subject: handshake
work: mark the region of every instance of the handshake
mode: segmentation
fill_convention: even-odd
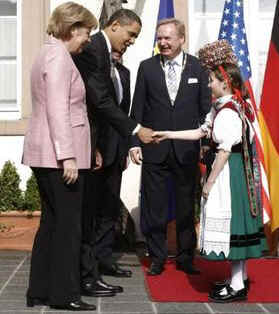
[[[170,132],[168,131],[155,131],[149,128],[141,127],[138,132],[137,134],[140,140],[145,144],[154,143],[158,144],[159,143],[163,140],[170,138]]]
[[[157,144],[164,140],[168,139],[187,140],[198,140],[204,137],[210,138],[212,131],[212,127],[210,123],[206,122],[198,128],[194,129],[177,131],[153,131],[152,129],[143,127],[140,128],[137,134],[139,138],[142,142],[146,144],[151,143],[155,143]],[[130,148],[130,157],[133,162],[140,165],[143,159],[142,153],[140,147]]]
[[[139,131],[137,133],[138,138],[145,144],[155,143],[156,144],[165,139],[167,139],[166,134],[170,132],[166,131],[162,131],[158,132],[151,129],[150,128],[140,127]],[[131,161],[139,166],[142,162],[143,158],[142,153],[142,151],[140,147],[134,147],[130,149],[129,154]]]
[[[175,131],[154,131],[151,129],[143,127],[141,127],[137,134],[138,134],[139,139],[145,144],[150,143],[157,143],[157,144],[166,139],[190,140],[198,140],[204,137],[210,138],[211,136],[212,131],[212,127],[211,123],[207,122],[203,123],[199,128],[187,130]]]

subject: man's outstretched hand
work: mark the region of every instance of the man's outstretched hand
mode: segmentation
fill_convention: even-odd
[[[154,138],[152,136],[154,131],[152,129],[143,127],[141,126],[138,132],[137,131],[137,135],[141,141],[142,142],[145,144],[151,143],[154,142]]]

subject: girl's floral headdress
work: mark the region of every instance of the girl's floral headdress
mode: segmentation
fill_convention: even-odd
[[[219,40],[212,43],[207,44],[202,48],[198,52],[198,56],[202,65],[206,67],[210,72],[214,67],[218,67],[218,68],[227,84],[232,90],[234,94],[234,98],[240,103],[246,115],[250,121],[253,121],[254,119],[253,113],[251,112],[249,104],[244,100],[241,91],[235,88],[232,88],[231,79],[227,72],[226,72],[222,64],[233,64],[238,66],[237,59],[236,55],[235,55],[231,46],[228,41],[224,40]]]
[[[223,39],[224,40],[219,40],[212,43],[207,44],[202,48],[198,51],[198,56],[200,61],[202,65],[208,68],[209,70],[216,66],[223,65],[221,64],[227,63],[236,64],[237,66],[237,58],[234,53],[231,46],[230,45],[227,41]]]

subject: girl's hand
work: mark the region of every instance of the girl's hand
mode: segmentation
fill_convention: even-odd
[[[152,135],[153,138],[156,144],[160,143],[162,141],[170,138],[170,132],[168,131],[154,131]]]
[[[206,136],[207,139],[211,138],[212,128],[211,124],[207,122],[206,122],[200,126],[201,131],[203,132],[203,136]]]
[[[211,190],[213,185],[214,185],[214,183],[216,182],[212,181],[207,180],[203,187],[202,194],[203,198],[207,199]]]

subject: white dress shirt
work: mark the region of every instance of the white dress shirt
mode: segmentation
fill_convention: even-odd
[[[171,59],[164,57],[164,67],[163,67],[165,74],[166,83],[168,86],[167,78],[169,66],[168,68],[168,61],[172,61],[176,76],[176,78],[177,90],[178,90],[181,79],[181,75],[183,70],[183,58],[184,54],[182,50],[175,58]],[[170,97],[173,104],[175,100],[176,95],[170,95]],[[174,99],[172,99],[173,97]]]

